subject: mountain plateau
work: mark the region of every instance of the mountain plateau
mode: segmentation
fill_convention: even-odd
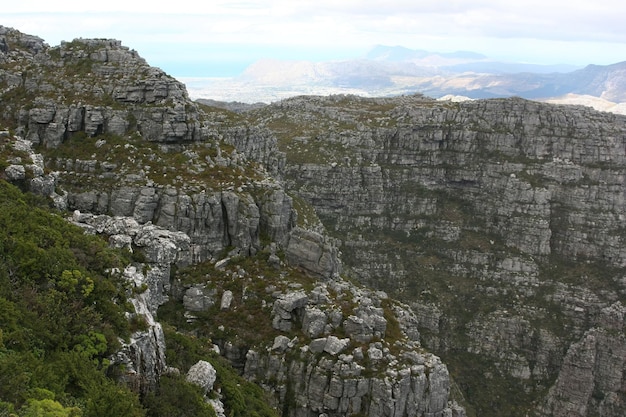
[[[134,253],[133,261],[117,274],[129,283],[130,319],[144,321],[108,360],[124,372],[113,375],[136,390],[150,413],[155,413],[155,393],[165,399],[172,375],[186,375],[218,415],[257,415],[409,417],[514,416],[622,416],[626,410],[626,274],[625,229],[626,117],[585,107],[546,104],[515,97],[456,102],[435,100],[419,94],[372,98],[353,95],[299,96],[262,106],[235,105],[231,110],[190,100],[185,87],[113,39],[77,39],[51,48],[38,38],[0,26],[0,133],[3,180],[47,198],[58,214],[116,248]],[[581,77],[600,77],[593,68],[581,71]],[[0,365],[8,357],[0,336]],[[241,386],[256,394],[242,398]],[[58,389],[48,384],[31,389]]]

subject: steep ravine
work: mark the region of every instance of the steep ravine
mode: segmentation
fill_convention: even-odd
[[[337,96],[293,98],[251,112],[251,117],[276,132],[280,149],[286,153],[286,188],[312,204],[332,236],[339,240],[346,273],[359,281],[384,290],[410,304],[417,313],[422,343],[446,359],[473,413],[480,415],[620,416],[625,410],[623,345],[626,253],[624,245],[626,150],[626,118],[581,107],[551,106],[514,98],[461,103],[441,102],[418,96],[378,99]]]

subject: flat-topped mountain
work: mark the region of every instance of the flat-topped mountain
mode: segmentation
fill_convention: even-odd
[[[420,94],[375,98],[341,95],[293,97],[263,107],[191,102],[184,86],[114,40],[76,40],[51,48],[39,38],[0,28],[0,84],[3,179],[46,198],[58,214],[132,257],[116,276],[127,285],[132,335],[95,351],[100,364],[136,395],[149,415],[162,415],[191,381],[199,390],[200,405],[209,400],[214,411],[233,415],[336,416],[622,416],[626,410],[625,253],[626,117],[585,107],[544,104],[517,97],[457,102],[435,100]],[[0,389],[0,404],[9,410],[26,411],[46,398],[66,407],[87,402],[90,394],[41,377],[23,383],[21,403]],[[42,295],[53,289],[70,291],[72,281],[88,290],[87,272],[68,272],[59,279],[49,274],[29,286]],[[9,370],[8,358],[31,356],[36,340],[21,351],[6,341],[16,340],[18,328],[13,323],[10,337],[0,333],[0,366]],[[20,275],[10,270],[12,290],[1,294],[4,305],[21,306],[22,300],[10,294],[34,294],[19,286]],[[86,340],[76,337],[76,344],[50,346],[55,354],[85,348]],[[600,72],[588,67],[580,76],[601,81]]]

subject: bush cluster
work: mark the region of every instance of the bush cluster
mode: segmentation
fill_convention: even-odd
[[[0,180],[0,415],[41,416],[143,416],[145,412],[137,394],[107,377],[108,358],[119,346],[118,340],[129,336],[129,326],[124,314],[128,307],[125,285],[121,278],[108,272],[129,262],[128,254],[110,249],[102,239],[87,235],[42,204],[42,200],[24,193],[7,182]]]

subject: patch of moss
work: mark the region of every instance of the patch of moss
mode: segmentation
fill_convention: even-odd
[[[298,217],[297,222],[298,226],[305,228],[309,228],[316,225],[321,224],[316,212],[313,206],[299,196],[295,195],[292,196],[293,202],[293,206],[297,213]]]

